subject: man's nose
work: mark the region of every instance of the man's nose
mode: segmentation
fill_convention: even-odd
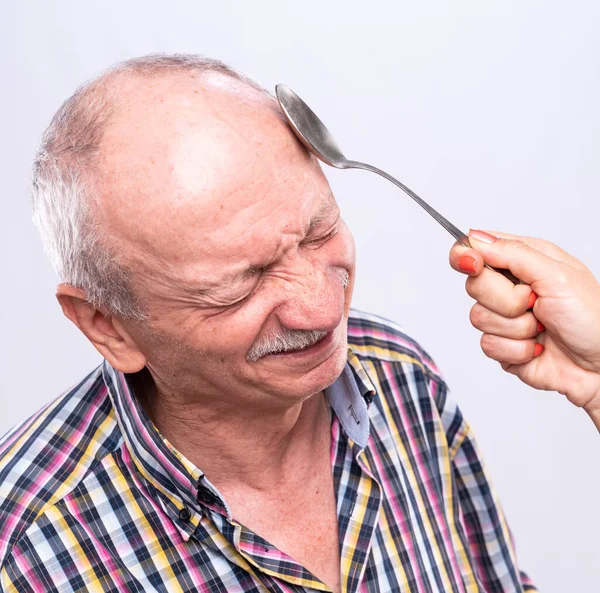
[[[307,264],[297,271],[293,280],[284,288],[285,296],[277,310],[277,315],[281,324],[288,329],[294,329],[332,331],[341,321],[344,310],[344,290],[341,271],[333,267],[317,267]]]

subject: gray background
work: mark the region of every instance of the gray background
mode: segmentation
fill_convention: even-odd
[[[551,2],[510,0],[437,2],[274,2],[188,2],[108,1],[99,3],[2,0],[0,7],[0,42],[3,80],[0,101],[2,192],[0,201],[2,284],[0,295],[0,434],[53,398],[100,362],[98,354],[62,315],[53,295],[56,282],[30,221],[29,168],[41,134],[61,102],[83,81],[115,61],[155,51],[197,52],[229,61],[271,89],[280,81],[297,90],[327,123],[349,157],[366,160],[398,176],[460,227],[487,228],[544,237],[561,245],[600,272],[597,225],[600,190],[600,4],[592,1]],[[476,432],[515,535],[521,563],[545,593],[589,593],[600,590],[599,437],[588,418],[557,394],[537,392],[519,383],[479,351],[479,334],[467,321],[471,301],[464,291],[463,278],[449,268],[446,257],[453,240],[422,211],[389,183],[364,171],[326,171],[358,245],[358,277],[354,305],[396,320],[418,339],[437,362]]]

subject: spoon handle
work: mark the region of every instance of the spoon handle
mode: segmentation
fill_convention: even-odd
[[[373,166],[357,161],[352,161],[346,160],[344,168],[355,168],[370,171],[379,175],[390,181],[406,193],[426,211],[443,227],[460,243],[464,246],[472,248],[468,236],[454,225],[427,203],[408,187],[387,173]],[[485,264],[487,268],[495,271],[501,274],[515,284],[519,284],[521,281],[508,270],[496,268]]]

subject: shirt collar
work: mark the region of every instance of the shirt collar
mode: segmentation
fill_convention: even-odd
[[[369,436],[369,428],[368,407],[375,394],[375,390],[360,361],[352,351],[348,349],[348,361],[341,375],[325,392],[328,400],[348,438],[355,442],[361,448],[366,448]]]
[[[151,494],[172,519],[187,540],[201,518],[202,513],[198,503],[199,486],[204,474],[171,445],[160,433],[135,398],[124,374],[115,369],[105,360],[102,371],[128,452],[139,473],[152,488]]]
[[[187,540],[201,518],[200,502],[216,511],[229,515],[229,510],[215,489],[204,477],[204,473],[170,444],[161,434],[144,411],[131,389],[124,374],[114,368],[105,360],[102,371],[104,381],[107,385],[119,425],[133,462],[141,475],[156,491],[161,505]],[[327,398],[348,437],[362,448],[366,447],[369,435],[368,406],[375,394],[375,389],[359,359],[352,351],[348,349],[348,361],[341,375],[326,391]]]

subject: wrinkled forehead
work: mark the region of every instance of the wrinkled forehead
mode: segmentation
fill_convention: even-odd
[[[196,258],[214,242],[232,240],[226,235],[242,225],[252,225],[254,219],[264,218],[275,206],[297,198],[298,203],[289,207],[300,211],[310,207],[309,202],[328,191],[328,186],[316,162],[297,141],[284,119],[275,101],[259,91],[223,75],[211,77],[182,76],[124,82],[119,105],[104,136],[100,158],[101,184],[99,207],[103,221],[126,249],[151,258],[175,261],[188,257]]]

